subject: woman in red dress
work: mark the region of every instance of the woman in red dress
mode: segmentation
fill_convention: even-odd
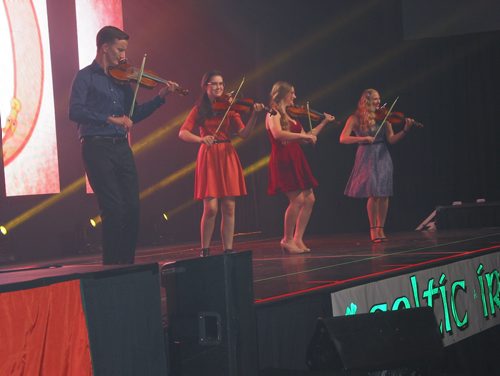
[[[294,87],[289,83],[280,81],[274,84],[271,93],[270,106],[278,112],[276,116],[266,115],[266,126],[272,147],[269,165],[269,173],[268,194],[272,195],[282,192],[288,197],[289,204],[284,217],[284,236],[280,243],[282,249],[290,253],[297,253],[310,252],[309,248],[303,243],[303,236],[312,212],[315,199],[313,190],[318,184],[312,173],[299,143],[315,143],[318,135],[326,124],[334,120],[334,116],[324,113],[324,119],[311,131],[306,133],[299,122],[291,118],[286,111],[286,106],[292,106],[296,97]]]
[[[232,252],[235,218],[235,197],[247,194],[242,168],[237,153],[230,140],[232,134],[246,139],[254,127],[257,119],[256,113],[265,107],[261,104],[254,104],[252,113],[246,126],[237,112],[230,111],[217,132],[224,114],[212,112],[212,103],[224,95],[224,85],[222,73],[216,71],[212,71],[205,74],[202,79],[201,85],[203,92],[197,104],[193,107],[180,130],[178,137],[184,141],[201,144],[198,152],[195,176],[194,199],[203,200],[203,213],[200,226],[201,236],[201,257],[208,256],[211,239],[214,229],[220,199],[222,216],[221,223],[221,236],[224,252]]]

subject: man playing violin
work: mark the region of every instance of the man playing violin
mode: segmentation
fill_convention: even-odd
[[[134,264],[135,253],[139,224],[139,195],[138,178],[134,159],[128,140],[128,134],[134,124],[149,116],[165,102],[165,97],[179,86],[175,83],[168,80],[155,98],[145,103],[132,105],[134,94],[130,85],[117,82],[108,74],[108,67],[117,65],[124,59],[128,45],[129,35],[114,26],[104,26],[96,36],[97,51],[95,59],[91,64],[78,72],[73,82],[69,107],[69,118],[77,124],[78,133],[82,146],[82,156],[86,172],[91,186],[97,197],[102,217],[103,264]],[[132,106],[135,111],[130,115]]]
[[[193,107],[181,128],[179,134],[180,139],[187,142],[200,144],[197,159],[195,175],[195,186],[194,199],[203,200],[203,213],[200,226],[201,236],[201,248],[200,257],[208,256],[220,200],[222,216],[221,225],[221,236],[224,252],[232,252],[235,221],[235,197],[247,194],[245,181],[240,161],[235,149],[231,142],[231,136],[236,135],[243,138],[248,137],[255,126],[257,118],[256,113],[264,110],[264,104],[254,103],[249,120],[244,124],[239,113],[227,105],[224,114],[218,111],[219,99],[224,96],[224,83],[222,74],[217,71],[211,71],[204,75],[201,82],[202,94],[197,104]]]
[[[370,235],[372,242],[377,243],[387,240],[384,229],[389,203],[389,197],[393,195],[393,163],[386,142],[393,144],[399,142],[409,131],[416,122],[410,118],[404,118],[404,128],[395,134],[391,123],[387,121],[377,125],[377,121],[383,121],[385,117],[380,118],[380,95],[375,89],[366,89],[359,100],[356,112],[349,117],[340,136],[340,143],[347,144],[359,143],[353,168],[345,189],[344,194],[350,197],[359,198],[367,198],[367,211],[370,227]]]

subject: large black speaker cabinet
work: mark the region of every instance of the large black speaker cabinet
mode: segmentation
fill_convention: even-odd
[[[480,228],[485,227],[493,227],[500,226],[500,202],[487,202],[483,203],[465,203],[460,205],[440,206],[436,206],[436,227],[440,229]]]
[[[381,370],[405,368],[418,369],[439,368],[443,353],[442,339],[438,329],[432,308],[427,307],[403,310],[318,319],[316,330],[307,350],[307,364],[311,370]]]
[[[167,320],[170,354],[171,376],[209,375],[254,376],[258,374],[258,355],[255,312],[253,302],[252,251],[241,252],[180,261],[163,266],[162,279],[166,292]]]

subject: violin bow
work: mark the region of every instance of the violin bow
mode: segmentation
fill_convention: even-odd
[[[312,133],[313,129],[312,124],[310,112],[309,100],[308,102],[307,100],[306,105],[308,118],[310,131],[312,135]]]
[[[380,130],[386,121],[387,119],[390,115],[395,105],[399,98],[399,95],[394,101],[387,112],[386,115],[381,123],[374,136],[373,135],[374,139],[376,138]]]
[[[134,93],[132,104],[129,112],[129,116],[127,116],[131,119],[133,115],[135,107],[136,97],[137,99],[138,90],[140,85],[140,81],[141,81],[143,76],[146,58],[147,54],[144,54],[144,55],[141,66],[137,81],[137,84],[135,88]]]
[[[218,133],[222,125],[226,118],[228,113],[232,107],[232,105],[235,101],[245,81],[245,76],[243,76],[242,80],[232,100],[224,114],[218,126],[213,135],[215,137]]]

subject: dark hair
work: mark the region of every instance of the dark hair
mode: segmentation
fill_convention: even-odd
[[[128,40],[130,36],[120,29],[116,27],[112,26],[105,26],[98,31],[96,38],[96,42],[97,48],[100,48],[103,44],[108,43],[114,43],[115,39],[122,40]]]
[[[202,123],[206,119],[214,116],[212,109],[212,105],[206,93],[206,86],[214,76],[223,76],[221,72],[217,70],[211,70],[213,71],[206,72],[203,76],[201,82],[202,93],[199,99],[197,104],[198,108],[198,115],[197,113],[196,123],[198,124]]]
[[[221,76],[222,78],[222,74],[220,71],[216,70],[211,70],[213,71],[206,72],[203,76],[201,82],[201,88],[205,93],[205,88],[206,86],[210,81],[212,77],[217,76]]]

